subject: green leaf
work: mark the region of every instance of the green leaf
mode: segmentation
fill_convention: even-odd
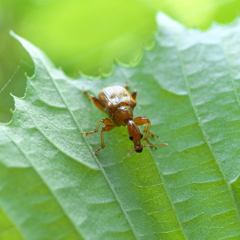
[[[0,220],[0,237],[11,227],[20,236],[13,239],[56,239],[192,239],[240,239],[240,218],[239,214],[240,200],[240,147],[240,73],[239,20],[228,26],[215,25],[205,32],[186,28],[161,13],[156,18],[160,30],[156,35],[156,43],[153,50],[145,52],[137,65],[128,68],[118,65],[103,79],[82,76],[75,80],[70,79],[60,70],[55,68],[45,55],[37,48],[19,36],[12,34],[23,46],[30,55],[35,65],[35,74],[29,79],[25,97],[21,99],[14,97],[15,109],[11,123],[0,126],[0,206],[3,216]],[[151,142],[167,142],[169,147],[160,147],[156,150],[145,148],[141,154],[135,153],[127,157],[128,151],[133,148],[125,128],[121,127],[105,133],[105,147],[96,157],[93,153],[100,145],[100,135],[96,133],[85,137],[80,133],[95,129],[97,122],[105,116],[83,95],[83,89],[97,96],[100,89],[107,86],[116,85],[124,86],[126,82],[130,85],[130,90],[138,90],[137,105],[134,114],[147,116],[152,122],[151,132],[161,136]],[[4,228],[5,219],[10,223]]]

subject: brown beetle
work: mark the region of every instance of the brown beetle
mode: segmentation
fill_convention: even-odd
[[[83,135],[87,135],[98,132],[99,127],[102,123],[106,125],[101,129],[101,146],[93,153],[98,154],[99,151],[105,147],[104,142],[104,132],[112,130],[115,126],[127,126],[129,135],[129,139],[134,142],[134,147],[133,151],[141,153],[144,147],[156,147],[156,145],[160,145],[167,146],[167,144],[165,143],[152,144],[148,139],[149,135],[158,137],[156,135],[150,132],[150,128],[151,124],[149,119],[143,116],[133,118],[133,110],[136,105],[136,100],[137,92],[130,93],[127,89],[120,86],[113,86],[102,89],[99,93],[97,98],[89,94],[85,90],[84,92],[93,102],[98,109],[108,114],[109,118],[105,118],[100,121],[94,131],[86,132],[82,133]],[[146,132],[145,136],[142,135],[138,127],[140,125],[146,125],[143,132]],[[145,140],[149,145],[141,145],[141,139]]]

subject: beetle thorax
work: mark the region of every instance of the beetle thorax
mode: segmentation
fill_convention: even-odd
[[[120,126],[121,125],[126,125],[128,120],[133,118],[133,112],[131,106],[125,105],[127,106],[121,106],[116,109],[117,110],[113,112],[111,116],[110,116],[115,124]]]

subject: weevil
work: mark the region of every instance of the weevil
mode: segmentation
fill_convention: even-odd
[[[137,91],[130,93],[127,87],[125,88],[121,86],[113,86],[104,88],[100,91],[97,98],[92,95],[89,95],[85,90],[84,92],[87,96],[94,104],[98,109],[106,113],[109,117],[101,120],[94,131],[86,132],[81,133],[87,136],[87,135],[98,132],[101,124],[106,124],[102,127],[101,134],[101,145],[94,153],[97,155],[99,151],[105,147],[104,140],[104,132],[109,131],[116,127],[121,126],[127,126],[128,131],[129,135],[129,139],[134,143],[134,149],[129,152],[135,151],[139,153],[143,151],[143,147],[152,147],[156,148],[156,144],[157,145],[167,146],[169,144],[163,143],[152,144],[148,139],[149,136],[158,137],[158,136],[150,132],[151,123],[149,119],[143,116],[133,118],[133,111],[136,105]],[[146,125],[143,132],[146,133],[144,137],[137,126]],[[142,145],[140,140],[144,140],[150,145]]]

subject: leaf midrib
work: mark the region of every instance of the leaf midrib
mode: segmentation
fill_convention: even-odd
[[[119,198],[118,197],[116,192],[110,181],[110,180],[107,175],[95,154],[92,151],[89,142],[83,137],[84,140],[87,144],[88,148],[97,164],[98,164],[99,168],[107,182],[111,190],[124,214],[126,219],[135,238],[136,239],[138,239],[137,233],[135,233],[134,228],[129,218],[127,213],[124,209]],[[81,128],[78,123],[78,122],[75,117],[68,105],[67,102],[64,97],[59,90],[58,86],[57,86],[56,82],[50,73],[49,69],[46,67],[45,63],[40,60],[42,59],[38,57],[38,58],[44,67],[48,75],[50,80],[52,80],[56,90],[61,98],[67,109],[78,129],[80,133],[82,133]],[[74,227],[79,233],[81,237],[81,235],[79,231],[73,222],[67,214],[66,214],[70,220]],[[60,202],[54,194],[52,195],[56,198],[62,209],[64,209]],[[44,136],[46,139],[46,136],[42,133]],[[64,211],[63,211],[63,212],[67,213]],[[49,142],[49,140],[47,137],[48,140]]]

